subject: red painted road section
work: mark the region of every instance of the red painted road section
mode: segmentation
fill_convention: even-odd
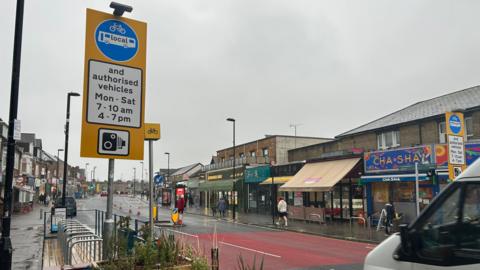
[[[375,246],[371,244],[355,242],[297,233],[282,231],[273,231],[271,232],[225,233],[217,235],[220,256],[220,269],[237,269],[237,264],[239,253],[243,256],[246,261],[251,265],[255,256],[256,256],[258,266],[260,260],[264,258],[264,269],[273,269],[277,270],[284,269],[305,268],[323,266],[358,264],[362,264],[366,255]],[[210,249],[213,243],[212,234],[202,234],[194,236],[183,235],[181,238],[186,240],[195,246],[199,245],[204,254],[210,255]]]

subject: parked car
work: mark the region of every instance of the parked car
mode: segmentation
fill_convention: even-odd
[[[458,270],[480,270],[480,159],[478,159],[445,188],[419,216],[414,222],[409,225],[404,224],[400,226],[400,232],[391,236],[380,244],[366,256],[364,270],[414,269],[419,270],[453,269]]]
[[[68,196],[64,199],[66,199],[66,203],[65,208],[66,206],[66,216],[69,217],[73,217],[77,215],[77,210],[76,201],[74,197]],[[54,205],[54,208],[58,208],[63,207],[62,199],[60,196],[56,201]]]
[[[108,196],[108,195],[107,191],[102,191],[100,194],[101,198],[102,197]]]

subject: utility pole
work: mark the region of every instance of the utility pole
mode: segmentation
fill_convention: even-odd
[[[11,270],[13,248],[11,243],[10,232],[12,208],[12,189],[14,165],[15,153],[15,141],[14,137],[15,123],[17,119],[20,72],[22,39],[23,22],[24,8],[24,0],[17,0],[15,23],[13,60],[12,65],[11,89],[9,115],[9,122],[7,148],[7,154],[6,173],[4,183],[4,204],[2,216],[2,235],[0,239],[0,264],[4,270]]]

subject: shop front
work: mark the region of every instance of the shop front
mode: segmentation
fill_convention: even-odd
[[[270,190],[264,185],[259,185],[264,181],[270,176],[270,166],[266,165],[266,166],[247,167],[245,171],[245,182],[247,197],[247,212],[260,213],[270,213],[271,209]]]
[[[360,185],[359,176],[362,172],[361,157],[348,157],[343,158],[307,163],[291,179],[279,188],[283,192],[289,206],[289,213],[293,218],[306,220],[331,219],[348,219],[355,216],[362,216],[364,211],[363,186]]]
[[[243,166],[235,168],[235,179],[233,176],[233,172],[232,168],[220,170],[210,171],[206,172],[205,181],[200,181],[198,187],[201,199],[201,204],[208,209],[217,204],[220,198],[226,199],[228,205],[231,209],[233,204],[236,204],[240,209],[244,209],[242,203],[246,202],[242,197],[244,193],[244,173],[245,169]]]
[[[364,154],[365,175],[361,177],[361,182],[365,186],[367,198],[367,215],[378,218],[386,203],[393,202],[397,213],[402,217],[402,222],[411,222],[416,216],[416,192],[415,183],[418,176],[419,184],[419,200],[420,210],[429,204],[440,190],[439,185],[440,180],[437,174],[435,160],[436,160],[434,144],[421,146],[391,150],[370,152]],[[415,164],[417,164],[418,174],[415,173]]]

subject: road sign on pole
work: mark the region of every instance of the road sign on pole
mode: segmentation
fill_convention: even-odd
[[[150,235],[152,241],[154,232],[153,227],[154,210],[155,204],[154,195],[153,172],[153,141],[160,139],[160,124],[145,123],[145,140],[147,140],[149,144],[149,202],[149,213]]]
[[[146,23],[94,10],[87,9],[85,53],[83,106],[82,123],[81,152],[82,157],[126,159],[142,160],[144,155],[144,122],[145,85],[146,49]]]
[[[463,113],[457,112],[446,112],[446,131],[448,146],[449,157],[448,161],[449,175],[449,179],[454,180],[460,173],[464,171],[466,167],[465,156],[465,152],[464,141],[465,131],[464,118]]]

